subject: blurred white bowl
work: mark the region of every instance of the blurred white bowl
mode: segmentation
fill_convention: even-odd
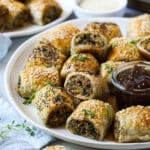
[[[127,0],[118,0],[120,4],[120,6],[118,7],[115,8],[117,9],[102,11],[96,12],[85,9],[80,7],[80,4],[82,0],[73,0],[74,2],[74,11],[75,15],[79,18],[88,18],[103,17],[119,17],[123,16],[123,15],[125,11],[125,9],[127,5]]]

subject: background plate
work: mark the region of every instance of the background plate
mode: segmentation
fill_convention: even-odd
[[[20,37],[27,36],[37,33],[53,26],[59,23],[64,20],[71,15],[73,9],[73,5],[72,0],[57,0],[58,2],[61,6],[63,10],[63,11],[60,17],[57,19],[48,24],[42,26],[34,24],[32,24],[28,26],[20,28],[19,29],[8,32],[3,32],[4,35],[11,37]]]
[[[63,140],[77,144],[95,148],[116,149],[134,149],[149,148],[150,146],[150,142],[136,143],[119,143],[112,141],[97,141],[86,138],[76,135],[73,134],[68,131],[63,127],[58,128],[54,129],[47,128],[42,122],[35,109],[31,106],[26,106],[22,104],[23,100],[17,93],[15,89],[17,86],[18,76],[20,71],[23,70],[25,63],[27,60],[28,55],[31,53],[35,43],[38,41],[39,37],[47,31],[45,31],[31,38],[19,47],[13,55],[10,60],[6,68],[5,75],[5,83],[6,91],[10,101],[16,109],[22,116],[23,117],[30,122],[35,126],[45,131],[51,135],[55,137],[59,138]],[[77,26],[81,29],[88,23],[94,21],[103,21],[116,23],[119,25],[124,36],[126,36],[126,27],[128,20],[129,19],[121,18],[100,18],[98,19],[94,18],[96,19],[83,20],[80,19],[72,20],[65,23],[71,23]]]

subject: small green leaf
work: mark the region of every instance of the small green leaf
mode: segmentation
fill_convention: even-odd
[[[85,61],[89,59],[89,58],[85,56],[81,56],[77,57],[79,56],[75,56],[71,59],[74,61],[79,61],[77,60],[81,61]]]
[[[108,73],[112,73],[113,69],[113,67],[109,66],[111,65],[105,64],[105,69],[106,69]]]
[[[135,45],[137,43],[135,42],[137,41],[133,40],[128,43]]]
[[[112,122],[112,117],[110,105],[108,105],[106,109],[107,117],[108,118],[110,123]]]
[[[29,98],[29,99],[24,100],[23,104],[26,105],[32,104],[31,103],[34,98],[35,98],[36,94],[36,92],[32,94]]]
[[[95,116],[95,112],[87,109],[83,109],[84,115],[85,116],[89,115],[93,118]]]
[[[56,83],[52,82],[46,82],[45,85],[57,86],[56,85]]]

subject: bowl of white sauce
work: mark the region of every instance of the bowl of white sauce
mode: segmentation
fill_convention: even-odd
[[[119,17],[123,16],[123,15],[125,11],[125,9],[127,5],[127,0],[74,0],[74,11],[76,16],[80,18],[85,18],[102,17]]]

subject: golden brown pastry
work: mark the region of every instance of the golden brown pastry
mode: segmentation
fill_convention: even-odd
[[[46,125],[52,127],[56,127],[62,124],[66,121],[67,118],[71,113],[74,109],[73,100],[73,98],[62,89],[57,87],[52,87],[51,85],[47,85],[41,89],[37,92],[36,93],[35,97],[32,101],[32,103],[39,111],[39,113],[42,119]]]
[[[67,74],[71,73],[72,72],[88,72],[96,74],[99,72],[99,64],[97,60],[90,54],[86,53],[81,53],[79,54],[75,54],[69,57],[67,61],[65,62],[61,71],[61,76],[62,78],[66,78]]]
[[[7,24],[6,27],[7,29],[11,29],[19,27],[21,27],[29,21],[30,17],[29,10],[26,5],[18,1],[12,0],[0,0],[0,4],[4,5],[9,11],[9,13],[6,24]]]
[[[114,131],[115,139],[119,141],[117,142],[127,142],[150,141],[150,107],[138,106],[134,106],[127,108],[120,111],[116,113],[115,123],[115,127]]]
[[[99,100],[92,100],[94,99],[86,101],[80,103],[78,107],[76,109],[67,120],[66,126],[68,130],[75,134],[98,140],[103,140],[106,135],[109,128],[114,118],[114,112],[112,106]]]
[[[109,45],[109,49],[108,60],[115,61],[135,61],[142,60],[142,58],[136,45],[136,42],[138,41],[126,38],[122,37],[124,38],[115,38],[110,41]]]
[[[105,36],[109,42],[112,38],[118,37],[121,37],[122,33],[121,35],[121,31],[118,25],[114,23],[108,22],[92,22],[88,24],[87,25],[84,29],[85,31],[96,32],[97,32]]]
[[[35,92],[44,86],[48,83],[51,83],[56,85],[60,85],[60,79],[58,71],[54,68],[48,68],[41,66],[43,67],[34,66],[36,67],[32,67],[25,69],[20,73],[19,78],[18,84],[18,88],[17,90],[21,97],[27,98],[29,97]]]
[[[71,44],[71,54],[86,53],[90,53],[94,55],[100,62],[104,60],[105,60],[107,52],[107,39],[102,35],[96,32],[81,32],[79,33],[75,36],[73,38]]]
[[[57,146],[49,146],[41,150],[66,150],[66,148],[65,147],[60,145],[55,145]]]
[[[29,56],[28,61],[26,64],[26,68],[28,67],[37,66],[54,67],[60,71],[61,68],[63,64],[66,59],[66,56],[64,55],[52,45],[50,44],[40,43],[38,44],[37,44],[33,50],[32,54]]]
[[[103,78],[107,79],[108,82],[111,82],[111,75],[114,69],[116,68],[123,63],[125,62],[122,61],[107,61],[103,63],[102,62],[100,69],[100,73]]]
[[[128,37],[132,37],[133,38],[138,37],[149,36],[150,34],[150,14],[143,14],[145,15],[138,16],[130,19],[128,24],[127,27],[127,33]]]
[[[61,15],[62,11],[62,9],[60,5],[54,0],[27,0],[27,6],[29,7],[31,15],[33,19],[33,22],[39,25],[44,25],[51,22],[52,21],[56,19]]]
[[[67,24],[60,26],[53,29],[48,32],[47,32],[41,37],[40,42],[49,43],[50,43],[59,50],[60,50],[61,53],[67,56],[69,56],[70,52],[71,45],[71,41],[74,35],[76,35],[80,30],[75,26],[71,24]]]
[[[67,92],[77,98],[82,99],[80,100],[85,100],[93,98],[97,98],[104,99],[104,101],[109,92],[108,89],[107,83],[102,77],[87,73],[88,72],[71,72],[73,73],[69,73],[65,81],[64,86]]]

